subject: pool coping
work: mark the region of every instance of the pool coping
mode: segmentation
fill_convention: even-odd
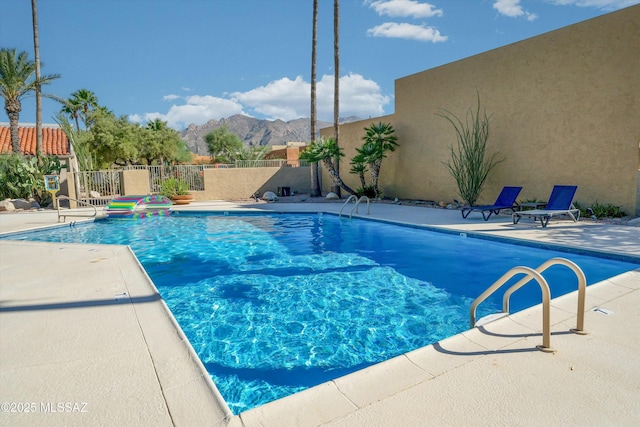
[[[180,425],[194,415],[188,413],[194,411],[207,415],[209,423],[215,419],[217,424],[236,425],[319,425],[330,424],[357,425],[370,414],[375,414],[377,407],[394,406],[394,400],[410,394],[426,385],[441,383],[447,374],[470,364],[477,363],[514,346],[525,346],[508,355],[522,353],[538,362],[540,358],[544,364],[549,358],[528,350],[539,342],[540,320],[538,306],[486,325],[481,329],[477,328],[351,374],[233,416],[228,413],[215,396],[217,390],[203,379],[204,368],[181,332],[166,305],[161,300],[147,305],[131,303],[135,311],[148,348],[166,405],[173,409],[169,411],[169,423]],[[589,287],[587,307],[591,308],[639,294],[640,268]],[[574,316],[565,304],[576,296],[570,294],[553,300],[553,330],[552,345],[558,340],[564,346],[566,341],[570,341],[564,332]],[[138,270],[131,284],[132,292],[147,283],[147,291],[158,292],[129,249],[128,255],[124,252],[113,256],[130,271]],[[168,380],[162,379],[160,373],[176,360],[191,374],[192,381],[185,381],[174,376],[181,369],[174,365],[168,372]],[[387,421],[397,421],[407,414],[404,399],[401,403],[401,408],[393,409]],[[590,322],[599,314],[591,311],[587,315],[587,328]],[[330,210],[336,208],[323,204],[311,209],[317,212],[321,207]],[[165,318],[159,327],[157,315],[160,311]],[[177,338],[172,344],[166,344],[166,336]],[[193,368],[200,369],[200,374],[193,379]],[[233,210],[231,206],[224,205],[223,210]],[[416,410],[411,404],[408,414]],[[175,351],[184,356],[176,358]],[[517,332],[504,333],[515,328]],[[197,390],[191,389],[195,382]],[[573,336],[574,341],[582,337]],[[563,351],[560,343],[556,346]],[[212,410],[211,405],[219,407]]]

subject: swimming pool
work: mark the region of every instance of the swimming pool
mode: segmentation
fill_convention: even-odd
[[[568,257],[582,267],[590,283],[636,268],[638,264],[560,253],[364,220],[344,220],[332,215],[208,215],[182,214],[167,218],[153,218],[147,221],[98,221],[94,224],[13,236],[20,239],[90,243],[129,244],[149,274],[232,410],[237,413],[467,330],[470,302],[507,270],[516,265],[536,266],[554,256]],[[577,288],[574,274],[562,267],[552,267],[546,275],[554,297]],[[536,286],[527,286],[513,296],[512,312],[540,302],[540,293]],[[500,295],[480,306],[479,317],[500,307]]]

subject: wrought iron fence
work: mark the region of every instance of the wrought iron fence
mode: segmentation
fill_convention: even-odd
[[[238,160],[231,164],[180,165],[151,166],[141,165],[130,165],[124,169],[147,170],[149,174],[150,192],[159,194],[163,180],[170,178],[176,178],[184,180],[188,185],[190,191],[204,191],[204,169],[217,168],[217,169],[232,168],[286,167],[308,166],[308,162],[301,160],[290,160],[275,159],[271,160]],[[78,172],[76,181],[77,199],[95,205],[106,205],[112,199],[121,194],[119,170],[104,170],[100,171],[92,171]]]
[[[269,159],[271,160],[237,160],[232,167],[239,168],[271,167],[293,167],[308,166],[307,162],[303,160]]]
[[[152,193],[156,193],[160,192],[162,181],[168,178],[174,178],[181,179],[187,183],[190,191],[203,191],[204,189],[203,167],[200,165],[178,165],[176,166],[146,166],[149,172],[150,188]]]
[[[121,191],[120,184],[120,175],[118,170],[104,170],[102,171],[93,171],[79,172],[76,174],[77,178],[76,184],[77,188],[77,199],[83,202],[98,206],[107,205],[110,200],[120,195]]]

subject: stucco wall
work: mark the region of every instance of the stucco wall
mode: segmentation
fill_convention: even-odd
[[[278,187],[289,187],[294,193],[310,193],[310,167],[291,167],[277,168],[268,168],[222,169],[204,169],[204,185],[205,191],[195,193],[195,200],[222,200],[248,198],[255,194],[260,196],[267,191],[277,192]]]
[[[523,185],[521,199],[547,199],[554,184],[578,184],[576,200],[585,205],[598,201],[622,206],[627,213],[634,214],[637,204],[637,182],[640,128],[640,6],[634,6],[619,11],[433,69],[395,80],[395,115],[340,126],[340,145],[344,147],[346,156],[341,165],[341,176],[351,185],[358,186],[356,177],[348,175],[348,162],[362,142],[363,128],[373,122],[390,122],[395,126],[400,148],[383,161],[380,185],[386,196],[448,201],[459,196],[455,182],[443,164],[450,158],[449,147],[457,143],[453,127],[439,115],[445,108],[463,119],[468,110],[476,105],[476,93],[480,95],[482,105],[491,116],[491,130],[488,149],[506,159],[491,172],[479,203],[493,202],[503,185]],[[328,191],[330,180],[323,173],[323,191]],[[325,136],[333,135],[329,127],[320,133]]]
[[[122,195],[145,195],[150,194],[150,185],[149,174],[147,170],[124,170],[120,172],[120,177],[121,187],[120,191]]]

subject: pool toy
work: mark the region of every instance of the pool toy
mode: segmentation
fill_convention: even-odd
[[[111,219],[139,219],[154,216],[166,216],[170,214],[170,208],[173,204],[166,196],[152,195],[141,196],[134,195],[130,196],[121,196],[114,199],[109,203],[106,209],[107,217]]]

